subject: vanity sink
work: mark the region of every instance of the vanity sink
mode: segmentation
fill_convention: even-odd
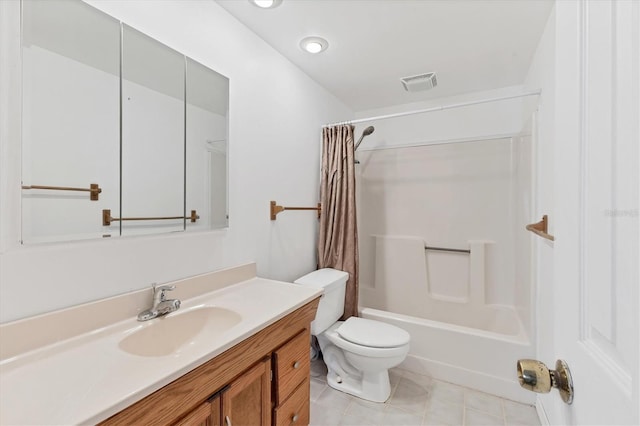
[[[230,329],[241,321],[242,317],[234,311],[218,307],[198,307],[181,312],[177,312],[148,321],[119,342],[119,348],[128,353],[139,356],[156,357],[171,355],[195,343],[196,339],[212,339]]]

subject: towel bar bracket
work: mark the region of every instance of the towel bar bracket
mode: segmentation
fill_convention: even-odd
[[[546,239],[553,241],[556,240],[554,236],[548,233],[548,216],[543,214],[542,220],[536,223],[526,225],[526,230],[530,231]]]

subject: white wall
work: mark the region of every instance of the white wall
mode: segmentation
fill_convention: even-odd
[[[454,140],[492,138],[519,133],[523,126],[523,98],[512,99],[432,112],[357,124],[356,133],[359,137],[363,129],[370,125],[375,127],[374,133],[364,139],[358,151],[387,146],[398,146]],[[392,107],[356,112],[356,118],[371,117],[436,107],[512,95],[522,93],[523,88],[518,85],[494,90],[478,92],[444,98],[438,98],[428,101],[412,103]]]
[[[1,59],[0,148],[2,152],[0,178],[0,248],[0,321],[4,322],[145,287],[154,282],[163,282],[256,260],[259,275],[289,281],[315,268],[317,221],[313,213],[285,212],[274,223],[269,220],[269,200],[273,199],[284,205],[316,205],[318,197],[319,158],[319,128],[323,123],[352,118],[351,111],[213,2],[183,1],[93,1],[89,3],[230,78],[229,180],[230,224],[229,230],[55,244],[26,247],[19,245],[20,213],[19,122],[19,51],[16,47],[19,16],[18,2],[0,2]]]
[[[541,88],[537,117],[537,135],[533,154],[535,158],[533,206],[534,216],[532,222],[538,221],[545,213],[549,216],[549,233],[554,235],[554,168],[555,124],[555,83],[556,63],[555,59],[556,31],[555,6],[552,11],[532,62],[525,83],[526,88]],[[553,285],[554,281],[553,242],[530,234],[531,242],[533,246],[533,261],[534,297],[536,309],[535,315],[536,345],[536,358],[551,366],[558,356],[554,343],[554,327],[555,321],[552,304],[554,299]],[[539,394],[538,398],[547,410],[556,410],[561,403],[557,395],[553,392],[548,394]],[[546,413],[551,420],[560,418],[552,412]]]

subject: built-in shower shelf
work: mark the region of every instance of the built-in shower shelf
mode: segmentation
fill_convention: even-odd
[[[548,230],[548,216],[543,214],[542,220],[536,223],[526,225],[526,229],[546,239],[553,241],[555,240],[555,237],[547,232]]]

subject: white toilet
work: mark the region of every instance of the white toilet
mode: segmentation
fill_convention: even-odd
[[[349,273],[329,268],[325,268],[310,273],[298,279],[294,283],[324,288],[324,293],[320,301],[315,319],[311,325],[311,333],[317,337],[328,370],[327,381],[331,387],[366,400],[377,402],[384,402],[390,397],[390,386],[388,369],[399,365],[405,358],[408,353],[410,336],[405,330],[383,322],[354,317],[349,318],[345,321],[337,321],[343,314],[345,289]]]

